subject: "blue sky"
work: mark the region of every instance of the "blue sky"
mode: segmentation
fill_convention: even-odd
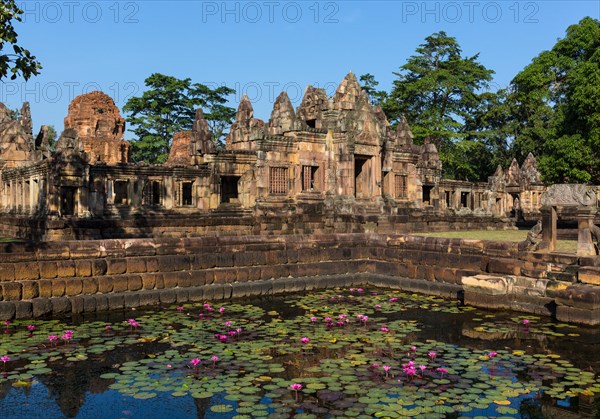
[[[242,94],[248,94],[254,105],[256,116],[268,121],[274,98],[285,89],[296,106],[300,103],[304,88],[309,84],[325,87],[330,94],[348,71],[353,71],[357,76],[368,72],[376,76],[381,88],[389,90],[397,70],[429,34],[443,30],[457,39],[465,55],[479,54],[480,63],[495,71],[494,86],[503,86],[534,57],[564,36],[566,28],[586,16],[600,18],[599,1],[349,1],[177,1],[155,0],[132,1],[122,0],[89,1],[83,0],[16,1],[26,12],[23,23],[18,23],[19,43],[38,57],[44,67],[41,74],[25,83],[21,80],[0,82],[0,100],[12,108],[20,107],[22,100],[30,101],[36,131],[42,123],[52,125],[61,133],[68,105],[74,96],[93,90],[102,90],[113,97],[120,109],[131,95],[139,95],[144,89],[143,80],[154,71],[215,86],[224,84],[238,91],[231,98],[231,106],[236,106]]]

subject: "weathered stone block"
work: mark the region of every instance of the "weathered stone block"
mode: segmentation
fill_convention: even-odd
[[[217,284],[229,283],[230,282],[235,282],[237,275],[237,270],[234,268],[229,269],[225,268],[217,269],[213,270],[214,276],[214,283]]]
[[[53,279],[52,281],[51,279],[52,285],[52,297],[61,297],[65,295],[65,292],[66,284],[64,279]]]
[[[62,278],[75,276],[75,265],[74,261],[68,260],[60,260],[56,262],[57,264],[57,277]]]
[[[82,293],[85,294],[94,294],[98,292],[98,279],[93,277],[89,277],[87,278],[83,278],[82,281]]]
[[[589,309],[558,305],[556,309],[556,316],[557,320],[563,322],[583,324],[591,326],[596,326],[600,324],[600,310],[596,309]]]
[[[521,261],[515,259],[499,258],[490,258],[488,265],[488,272],[493,273],[505,274],[514,275],[521,275]]]
[[[72,259],[95,258],[100,256],[100,248],[97,241],[75,241],[69,243],[70,251],[70,256]]]
[[[19,302],[15,302],[15,318],[18,319],[31,319],[33,316],[33,307],[31,302],[27,301],[17,301]]]
[[[116,310],[123,309],[124,307],[124,295],[120,293],[116,294],[109,294],[106,296],[108,300],[108,309],[112,311],[112,310]]]
[[[34,280],[39,278],[39,269],[38,262],[23,262],[14,264],[15,268],[15,280],[19,281],[24,280]]]
[[[600,285],[600,267],[590,266],[584,266],[579,269],[578,276],[579,281],[586,284]]]
[[[1,263],[0,266],[0,281],[14,281],[15,277],[15,271],[14,264],[12,263]]]
[[[88,277],[92,275],[92,262],[89,260],[76,260],[75,263],[76,276],[81,277]]]
[[[52,296],[52,280],[47,279],[49,280],[40,280],[38,281],[38,285],[39,297],[46,298],[51,298]]]
[[[160,256],[156,259],[158,259],[159,272],[166,272],[181,271],[190,269],[190,260],[189,256],[185,255],[174,255],[170,256]]]
[[[128,275],[115,275],[112,277],[113,281],[113,287],[112,291],[116,293],[124,292],[127,291],[128,287]]]
[[[93,296],[89,295],[85,295],[84,297],[83,295],[84,307],[84,312],[89,313],[95,312],[97,307],[96,302],[96,298]]]
[[[2,284],[2,293],[4,301],[20,301],[22,297],[22,287],[20,283],[11,282],[7,282]]]
[[[557,292],[556,302],[559,306],[561,305],[580,308],[580,309],[591,310],[600,310],[600,287],[584,284],[573,284],[562,290]]]
[[[107,272],[107,263],[105,259],[95,259],[91,261],[91,276],[102,276],[106,274]]]
[[[57,277],[58,273],[58,270],[57,263],[52,261],[41,261],[40,263],[39,261],[40,277],[43,278],[53,278]]]
[[[98,312],[107,311],[109,307],[107,295],[106,295],[97,294],[92,297],[96,300],[96,311]]]
[[[467,276],[460,279],[466,293],[469,292],[486,295],[505,295],[511,293],[515,278],[503,276],[481,275],[477,275],[475,276]]]
[[[30,300],[39,296],[38,281],[21,281],[22,289],[22,299],[25,300]]]
[[[177,286],[177,277],[170,272],[163,274],[164,289],[170,289],[178,287]]]
[[[156,258],[152,257],[148,258],[145,258],[147,272],[158,272],[159,268],[158,261]]]
[[[130,293],[125,293],[124,298],[124,304],[126,308],[136,308],[140,306],[140,297],[138,293],[134,292],[128,292]]]
[[[141,307],[146,306],[150,306],[159,304],[160,300],[160,292],[158,291],[143,291],[138,293],[140,300],[140,305]]]
[[[176,302],[177,296],[175,290],[171,289],[164,289],[160,291],[160,303],[163,304],[173,304]]]
[[[189,301],[192,302],[198,302],[203,301],[204,297],[204,292],[203,287],[197,286],[199,287],[190,287],[189,290]]]
[[[84,312],[85,310],[85,301],[83,296],[73,296],[68,298],[71,304],[71,310],[73,314],[80,314]]]
[[[124,274],[127,269],[127,260],[124,258],[110,258],[106,259],[107,269],[106,275],[113,275]]]
[[[140,275],[142,281],[142,285],[143,289],[147,290],[151,290],[155,288],[156,286],[156,274],[149,273]]]
[[[179,288],[175,290],[176,292],[176,302],[179,304],[187,303],[189,300],[189,288]]]
[[[15,304],[16,303],[12,302],[2,301],[4,302],[0,302],[0,319],[1,321],[12,320],[15,316],[16,309]]]
[[[146,261],[142,258],[133,257],[127,259],[127,273],[142,273],[146,272]]]
[[[32,302],[32,314],[34,318],[38,318],[46,315],[52,313],[52,305],[49,298],[35,298]]]
[[[71,279],[66,279],[65,282],[65,293],[67,296],[71,296],[80,295],[82,292],[83,288],[83,284],[82,279],[78,278],[75,278]]]
[[[105,294],[109,293],[113,291],[113,277],[106,276],[104,277],[99,277],[97,278],[98,282],[98,292]]]
[[[49,299],[52,305],[52,311],[53,315],[60,315],[70,313],[72,310],[70,299],[66,297],[60,297],[56,298]]]
[[[137,291],[142,289],[143,285],[141,276],[137,275],[128,275],[128,290],[131,291]]]

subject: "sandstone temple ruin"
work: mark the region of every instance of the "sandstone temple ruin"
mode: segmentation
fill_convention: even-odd
[[[324,90],[309,86],[299,107],[295,110],[285,92],[278,96],[268,122],[254,118],[252,105],[247,97],[242,98],[224,150],[216,150],[202,110],[197,110],[192,130],[175,134],[168,162],[163,165],[136,164],[128,160],[129,143],[123,139],[125,123],[112,99],[102,92],[92,92],[75,98],[69,107],[62,134],[52,150],[50,146],[46,126],[34,138],[28,103],[24,104],[18,120],[11,119],[8,108],[0,104],[0,190],[1,198],[0,228],[5,236],[56,239],[120,237],[177,236],[223,233],[240,234],[265,234],[374,231],[383,232],[403,232],[423,229],[476,228],[506,225],[508,217],[539,216],[543,186],[532,154],[520,166],[515,160],[505,172],[500,166],[486,184],[443,179],[441,163],[435,145],[426,140],[424,145],[415,145],[409,124],[404,120],[392,129],[381,109],[372,105],[351,72],[342,81],[333,97],[328,97]]]

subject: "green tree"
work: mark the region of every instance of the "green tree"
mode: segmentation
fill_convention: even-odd
[[[531,152],[540,156],[539,164],[543,179],[547,182],[600,182],[600,22],[587,16],[577,24],[568,27],[565,38],[558,40],[551,50],[542,52],[512,80],[509,100],[513,115],[516,135],[511,149],[520,158]]]
[[[359,81],[360,79],[362,89],[368,94],[370,100],[372,105],[381,105],[385,100],[387,96],[387,92],[376,89],[379,83],[371,73],[367,73],[360,76]]]
[[[474,109],[480,106],[483,99],[480,92],[487,87],[493,72],[478,62],[478,54],[471,57],[463,57],[461,49],[456,39],[442,31],[428,36],[416,50],[416,55],[411,56],[395,75],[399,78],[393,82],[393,89],[383,104],[383,108],[390,121],[396,121],[404,114],[411,125],[416,140],[420,141],[427,137],[431,138],[438,149],[448,177],[461,177],[461,172],[455,163],[459,161],[458,156],[450,156],[457,148],[454,143],[460,140],[467,141],[465,121]],[[462,144],[460,149],[481,148]]]
[[[235,109],[225,106],[228,95],[233,94],[233,90],[225,86],[218,87],[214,89],[199,83],[192,83],[191,79],[178,79],[174,77],[156,73],[145,79],[145,84],[148,89],[139,97],[131,97],[123,108],[124,112],[128,113],[127,120],[132,127],[131,131],[138,137],[131,142],[131,156],[134,161],[144,161],[148,163],[164,163],[168,157],[171,141],[174,133],[192,128],[195,110],[199,107],[203,108],[207,120],[212,131],[214,141],[218,144],[224,135],[224,131],[231,123],[235,115]]]
[[[17,40],[18,36],[13,25],[13,21],[22,21],[21,16],[24,12],[17,5],[15,0],[3,0],[0,4],[0,81],[10,73],[13,81],[20,73],[26,81],[33,75],[38,75],[41,65],[31,53],[17,44]]]

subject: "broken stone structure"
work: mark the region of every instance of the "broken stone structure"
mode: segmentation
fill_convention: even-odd
[[[216,150],[202,110],[197,110],[191,131],[175,134],[169,158],[165,165],[134,164],[128,161],[129,144],[123,138],[125,122],[111,98],[100,91],[79,96],[70,104],[64,130],[52,153],[48,144],[46,127],[33,139],[28,104],[24,105],[20,119],[12,120],[7,109],[0,106],[1,234],[24,237],[35,235],[41,238],[95,238],[121,236],[198,235],[218,232],[268,234],[303,232],[406,231],[422,229],[473,228],[505,226],[511,221],[506,217],[539,215],[543,186],[532,154],[520,168],[515,160],[505,173],[500,166],[487,184],[442,179],[442,165],[435,145],[427,139],[422,145],[414,144],[411,129],[404,118],[393,129],[380,108],[373,106],[351,72],[343,80],[331,98],[323,90],[309,86],[299,107],[295,110],[286,93],[279,94],[268,122],[255,118],[251,101],[246,97],[242,98],[224,150]]]

